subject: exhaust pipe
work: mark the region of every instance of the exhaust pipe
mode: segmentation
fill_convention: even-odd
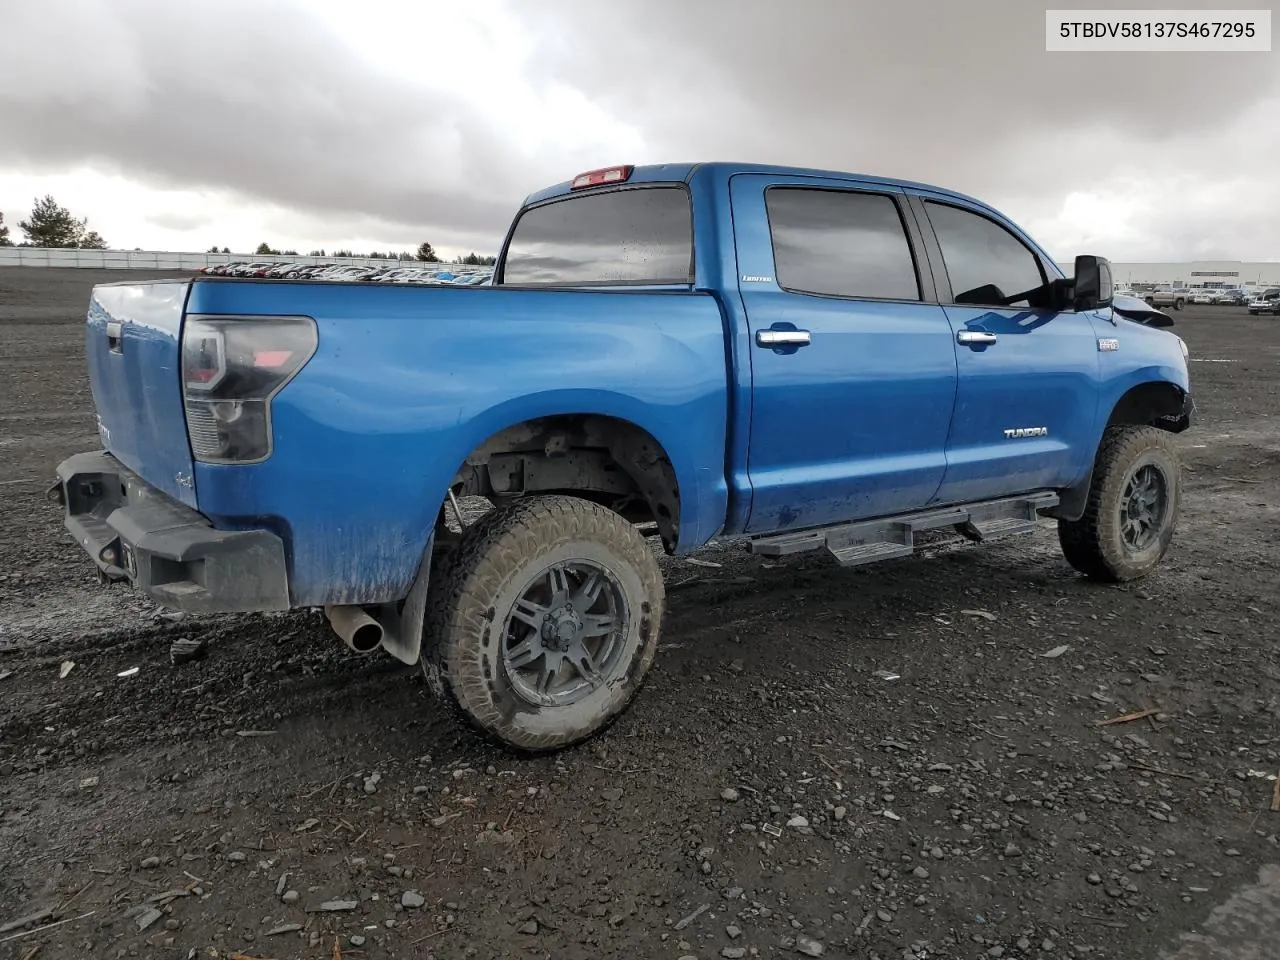
[[[324,612],[334,630],[344,641],[347,647],[356,653],[367,654],[377,649],[381,644],[383,637],[383,627],[359,606],[355,605],[325,606]]]

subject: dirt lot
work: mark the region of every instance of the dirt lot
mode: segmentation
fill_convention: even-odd
[[[1242,308],[1191,308],[1176,317],[1191,350],[1200,421],[1182,440],[1189,464],[1182,527],[1159,574],[1130,588],[1088,586],[1064,564],[1052,532],[984,549],[943,542],[920,558],[849,571],[820,560],[775,565],[719,543],[694,561],[665,562],[672,603],[652,680],[620,723],[588,746],[547,759],[517,759],[482,744],[430,698],[420,674],[384,658],[350,655],[316,613],[200,619],[168,616],[122,587],[104,589],[43,495],[59,458],[97,445],[84,371],[81,321],[95,272],[0,269],[0,715],[0,957],[543,958],[828,957],[832,958],[1279,957],[1280,903],[1280,814],[1269,810],[1280,760],[1280,318],[1249,318]],[[205,659],[173,666],[168,645],[179,636],[210,640]],[[1160,711],[1138,721],[1099,726],[1099,721],[1144,709]]]

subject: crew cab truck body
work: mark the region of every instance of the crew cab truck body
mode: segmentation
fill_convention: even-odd
[[[482,731],[517,749],[555,749],[587,738],[620,714],[638,690],[656,651],[666,598],[656,558],[638,525],[654,524],[668,553],[689,554],[716,537],[743,536],[763,555],[826,550],[845,565],[910,554],[918,531],[950,527],[979,542],[1032,531],[1039,516],[1056,517],[1066,560],[1091,578],[1115,581],[1146,575],[1167,551],[1179,513],[1179,467],[1170,436],[1190,425],[1192,406],[1184,343],[1163,328],[1172,322],[1137,299],[1111,302],[1109,264],[1086,255],[1068,277],[1010,220],[979,201],[928,185],[824,171],[744,165],[695,164],[597,170],[528,197],[511,226],[489,286],[458,288],[208,277],[95,287],[85,329],[88,367],[103,449],[71,457],[56,470],[66,525],[109,580],[127,580],[163,605],[197,612],[322,608],[352,650],[382,649],[414,665]],[[466,524],[457,501],[479,495],[495,508]]]

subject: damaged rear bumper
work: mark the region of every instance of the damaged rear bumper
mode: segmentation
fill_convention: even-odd
[[[230,531],[217,529],[202,515],[148,484],[107,452],[87,452],[68,458],[57,467],[57,483],[49,490],[63,506],[64,526],[95,563],[103,576],[112,581],[127,581],[162,606],[194,613],[277,611],[291,608],[284,541],[269,530]]]

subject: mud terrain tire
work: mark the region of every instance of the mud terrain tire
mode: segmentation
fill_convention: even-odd
[[[1168,432],[1149,426],[1121,426],[1107,429],[1098,452],[1085,511],[1079,520],[1058,522],[1059,541],[1069,565],[1093,580],[1116,583],[1138,579],[1152,572],[1167,552],[1175,532],[1180,505],[1181,469],[1177,453]]]
[[[492,510],[466,530],[460,544],[436,566],[424,628],[423,668],[432,687],[452,701],[467,720],[492,739],[524,752],[546,752],[574,745],[602,731],[624,711],[643,684],[656,652],[665,603],[665,586],[653,550],[634,526],[615,513],[586,499],[558,495],[533,497]]]

